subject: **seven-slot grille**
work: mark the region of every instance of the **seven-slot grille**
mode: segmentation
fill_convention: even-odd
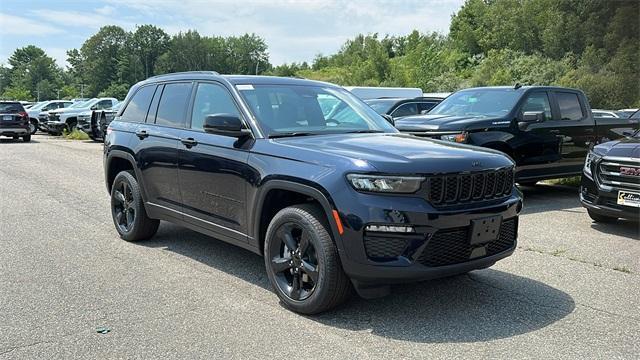
[[[463,203],[475,202],[503,197],[511,194],[514,180],[513,172],[513,168],[502,169],[475,173],[461,174],[447,174],[431,176],[428,177],[428,200],[434,205],[453,205]]]
[[[621,173],[620,168],[629,168],[640,169],[640,159],[610,158],[604,158],[599,165],[599,181],[604,185],[615,187],[624,188],[632,190],[640,190],[640,176],[623,174]]]

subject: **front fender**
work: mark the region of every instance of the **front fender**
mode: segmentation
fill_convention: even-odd
[[[334,219],[333,218],[333,212],[335,205],[327,190],[316,184],[300,178],[282,177],[271,179],[267,178],[262,181],[258,188],[253,208],[249,210],[254,212],[250,216],[253,222],[253,235],[259,248],[260,221],[261,211],[267,195],[271,190],[284,190],[296,192],[310,197],[317,201],[322,207],[331,231],[332,236],[340,254],[342,254],[344,249],[341,237]]]

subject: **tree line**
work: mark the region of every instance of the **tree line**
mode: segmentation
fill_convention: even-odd
[[[74,97],[79,95],[81,87],[85,96],[106,95],[123,98],[131,84],[153,75],[169,72],[195,70],[213,70],[224,73],[296,76],[327,81],[343,85],[419,87],[428,92],[452,91],[473,86],[525,84],[569,86],[585,90],[595,108],[640,107],[640,2],[633,0],[468,0],[452,18],[448,35],[421,33],[417,30],[405,36],[358,35],[345,43],[337,53],[329,55],[317,55],[313,61],[272,66],[269,62],[267,43],[259,36],[252,33],[237,37],[203,36],[193,30],[171,36],[153,25],[142,25],[130,33],[116,26],[105,26],[83,44],[81,48],[67,51],[69,67],[63,70],[39,48],[30,46],[16,50],[9,60],[9,66],[0,66],[0,93],[3,97],[33,99],[39,93],[41,98],[61,97]]]

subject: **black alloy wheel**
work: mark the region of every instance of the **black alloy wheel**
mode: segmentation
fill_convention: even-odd
[[[315,249],[310,241],[309,234],[302,227],[297,224],[292,222],[281,224],[276,233],[278,243],[271,247],[271,268],[275,275],[276,282],[279,289],[291,299],[295,301],[299,301],[307,299],[315,290],[319,274],[319,267]]]
[[[159,226],[159,220],[149,218],[146,212],[139,185],[132,171],[121,171],[114,179],[111,191],[111,209],[113,221],[117,231],[122,239],[132,242],[148,239],[156,233]]]
[[[331,230],[327,217],[321,207],[315,204],[298,204],[280,210],[271,220],[265,235],[264,259],[268,277],[277,295],[285,307],[302,314],[316,314],[334,308],[347,300],[352,291],[351,282],[343,270],[336,246],[330,234]]]
[[[132,229],[135,219],[136,214],[134,206],[132,206],[133,202],[133,196],[131,188],[126,181],[118,183],[119,186],[112,191],[114,192],[113,199],[113,210],[115,214],[115,222],[120,231],[124,233],[128,232]]]

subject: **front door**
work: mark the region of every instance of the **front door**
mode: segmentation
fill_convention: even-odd
[[[545,91],[538,91],[529,93],[520,106],[518,117],[521,117],[524,112],[543,112],[543,122],[530,124],[522,130],[517,130],[516,136],[508,142],[514,151],[513,157],[517,165],[517,179],[522,180],[528,178],[538,177],[549,172],[549,169],[558,166],[561,159],[561,143],[557,133],[557,120],[555,122],[549,94]]]
[[[202,82],[197,84],[191,112],[191,119],[189,129],[182,131],[179,156],[179,179],[182,198],[184,203],[185,221],[189,221],[222,235],[246,242],[247,225],[246,202],[247,179],[250,175],[247,162],[249,153],[243,146],[243,140],[232,137],[211,134],[203,132],[203,124],[207,115],[218,114],[232,114],[241,117],[240,112],[229,91],[221,84],[214,82]]]

